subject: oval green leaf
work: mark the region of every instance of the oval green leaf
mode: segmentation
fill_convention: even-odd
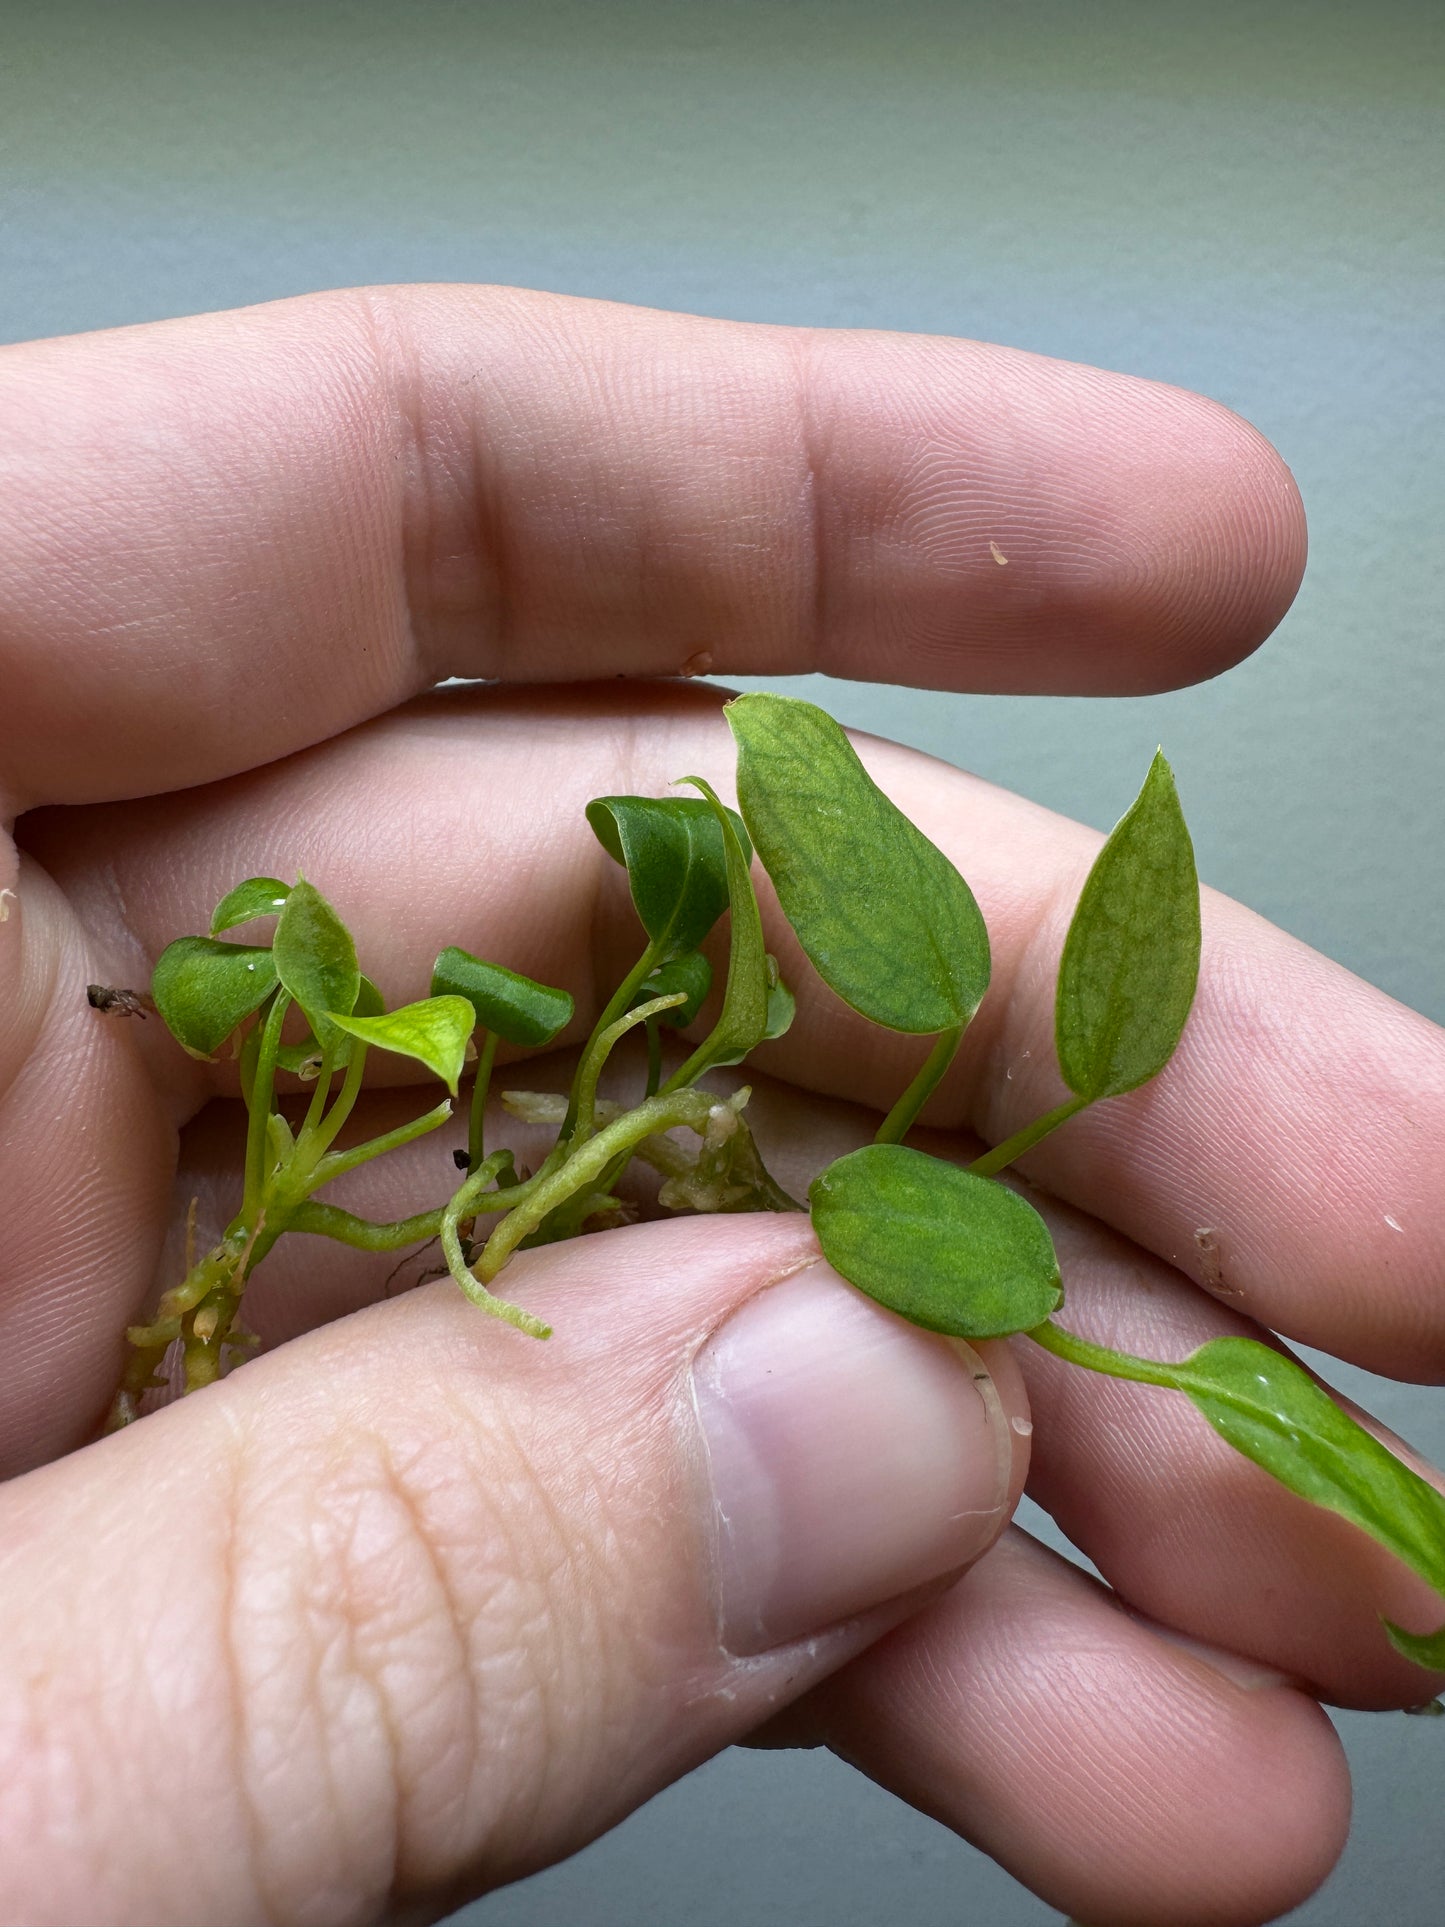
[[[633,995],[628,1009],[680,992],[686,1001],[658,1014],[653,1021],[667,1027],[681,1029],[694,1021],[711,988],[712,970],[707,958],[700,951],[687,951],[651,973]]]
[[[1193,850],[1168,762],[1157,752],[1139,796],[1105,843],[1087,878],[1066,939],[1058,980],[1055,1020],[1057,1058],[1068,1088],[1091,1102],[1134,1089],[1156,1075],[1170,1059],[1181,1035],[1195,995],[1200,957],[1200,895]]]
[[[210,935],[215,937],[230,929],[255,919],[279,914],[289,894],[290,886],[281,880],[267,877],[248,878],[226,894],[217,906],[211,922]]]
[[[435,1073],[455,1097],[466,1051],[476,1021],[471,1000],[459,995],[442,995],[428,998],[379,1016],[365,1017],[328,1013],[329,1021],[342,1031],[372,1047],[411,1057]]]
[[[158,959],[152,978],[152,992],[158,1011],[172,1033],[187,1051],[200,1058],[211,1058],[239,1024],[257,1010],[277,984],[277,971],[269,948],[239,945],[208,938],[186,937],[169,944]]]
[[[271,949],[280,981],[307,1017],[316,1036],[325,1043],[329,1017],[352,1014],[356,1006],[361,980],[352,936],[329,903],[315,887],[301,878],[288,894],[279,916]]]
[[[1400,1559],[1436,1590],[1445,1595],[1445,1497],[1348,1416],[1296,1361],[1252,1339],[1229,1336],[1208,1342],[1172,1371],[1179,1387],[1227,1443],[1299,1496],[1343,1516]]]
[[[575,1002],[569,993],[545,985],[453,946],[443,949],[436,961],[431,984],[432,996],[462,996],[470,1002],[477,1023],[519,1048],[547,1045],[571,1022]]]
[[[729,903],[727,859],[718,819],[708,803],[694,799],[614,796],[595,799],[587,805],[587,820],[607,853],[626,868],[634,904],[660,964],[698,947]],[[750,862],[751,846],[741,820],[732,812],[727,813]]]
[[[902,1033],[930,1034],[967,1025],[987,989],[990,971],[989,941],[981,912],[966,882],[945,856],[873,783],[840,726],[819,707],[797,699],[750,693],[731,702],[725,711],[739,749],[737,784],[742,815],[788,919],[819,975],[845,1002],[871,1020]]]
[[[1037,1327],[1063,1301],[1058,1262],[1047,1227],[1026,1200],[1003,1186],[912,1149],[893,1144],[873,1144],[840,1158],[815,1179],[809,1194],[812,1221],[825,1257],[851,1283],[912,1323],[953,1336],[978,1339],[1003,1336]]]

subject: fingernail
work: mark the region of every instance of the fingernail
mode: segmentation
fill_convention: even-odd
[[[844,1619],[967,1564],[989,1546],[1001,1526],[1008,1497],[1013,1444],[1006,1413],[979,1359],[967,1348],[908,1326],[849,1286],[820,1263],[751,1298],[706,1345],[694,1364],[695,1400],[707,1449],[715,1513],[717,1591],[723,1644],[734,1653],[757,1652]]]

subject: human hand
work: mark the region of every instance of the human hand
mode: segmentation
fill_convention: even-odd
[[[0,1463],[28,1474],[0,1494],[0,1903],[15,1920],[353,1919],[455,1899],[566,1854],[711,1751],[746,1735],[831,1744],[1082,1919],[1251,1921],[1294,1903],[1329,1869],[1347,1818],[1343,1764],[1307,1686],[1351,1704],[1411,1704],[1427,1687],[1384,1642],[1377,1616],[1433,1625],[1431,1596],[1367,1541],[1285,1495],[1166,1398],[987,1347],[1005,1424],[992,1427],[957,1356],[827,1280],[801,1220],[680,1220],[524,1255],[507,1281],[559,1334],[545,1349],[479,1317],[446,1284],[331,1322],[384,1293],[391,1263],[296,1239],[256,1279],[246,1316],[277,1349],[215,1389],[81,1453],[115,1382],[121,1329],[175,1266],[188,1198],[224,1210],[238,1142],[226,1071],[185,1060],[159,1030],[89,1012],[86,981],[132,982],[244,872],[307,873],[344,910],[389,997],[417,994],[442,943],[462,943],[578,992],[617,977],[630,939],[624,898],[581,818],[588,796],[731,769],[713,692],[654,682],[416,694],[450,674],[520,683],[815,669],[950,687],[1135,691],[1210,674],[1256,643],[1288,605],[1304,556],[1297,497],[1272,452],[1224,411],[1169,390],[971,344],[742,328],[496,291],[442,289],[336,296],[0,353],[7,459],[0,485],[0,775],[25,857],[0,875],[0,1185],[6,1195]],[[1161,1083],[1078,1118],[1026,1166],[1051,1193],[1074,1323],[1128,1350],[1177,1354],[1247,1318],[1403,1378],[1445,1371],[1445,1321],[1435,1312],[1445,1053],[1435,1029],[1228,904],[1211,899],[1197,1013]],[[930,1118],[995,1141],[1045,1107],[1053,959],[1096,838],[925,759],[867,744],[872,772],[971,879],[996,941],[995,987]],[[866,1131],[912,1066],[907,1043],[867,1029],[800,979],[800,1015],[750,1113],[790,1188]],[[1015,1532],[951,1587],[1000,1531],[1026,1467],[1024,1367],[1037,1430],[1030,1484],[1135,1615]],[[425,1140],[404,1169],[357,1174],[360,1208],[391,1216],[447,1153]],[[403,1099],[378,1090],[358,1128],[369,1134]]]

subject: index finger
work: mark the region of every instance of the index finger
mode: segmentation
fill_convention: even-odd
[[[430,287],[319,295],[243,311],[0,350],[0,684],[0,789],[13,809],[169,790],[233,773],[323,739],[450,675],[542,682],[604,675],[828,673],[937,688],[1060,693],[1146,692],[1215,674],[1260,642],[1288,607],[1304,564],[1303,516],[1290,474],[1263,438],[1227,410],[1181,390],[978,343],[910,336],[749,326],[501,289]]]

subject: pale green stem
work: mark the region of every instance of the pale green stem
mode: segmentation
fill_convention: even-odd
[[[574,1083],[575,1125],[569,1141],[573,1146],[585,1142],[594,1133],[597,1088],[601,1073],[613,1049],[629,1031],[665,1010],[676,1007],[686,1001],[686,992],[676,992],[649,1001],[624,1014],[593,1038],[583,1058]]]
[[[335,1044],[329,1042],[323,1049],[315,1087],[297,1139],[298,1145],[309,1145],[319,1129],[330,1093],[331,1081],[335,1068]]]
[[[496,1031],[484,1030],[478,1060],[469,1114],[468,1157],[468,1175],[474,1174],[484,1159],[484,1128],[486,1104],[499,1040]]]
[[[452,1102],[448,1098],[430,1112],[397,1127],[393,1130],[342,1152],[333,1152],[320,1158],[306,1179],[305,1188],[307,1195],[371,1159],[418,1139],[446,1122],[452,1114]]]
[[[1086,1107],[1091,1099],[1075,1095],[975,1160],[967,1169],[981,1176],[993,1177],[1040,1142],[1046,1136]]]
[[[383,1223],[363,1219],[332,1205],[308,1201],[296,1207],[289,1219],[287,1230],[327,1236],[351,1247],[367,1251],[390,1252],[415,1243],[427,1242],[439,1236],[443,1212],[437,1209],[405,1219]]]
[[[555,1209],[583,1189],[593,1189],[613,1159],[651,1135],[685,1125],[702,1134],[706,1128],[707,1115],[717,1100],[704,1093],[682,1091],[658,1095],[613,1121],[570,1155],[562,1166],[534,1183],[530,1197],[510,1212],[492,1234],[476,1267],[483,1284],[495,1277],[515,1249]]]
[[[578,1079],[581,1069],[598,1038],[626,1011],[634,994],[656,965],[657,957],[655,945],[650,940],[642,954],[607,1003],[594,1026],[579,1062]],[[567,1113],[559,1135],[559,1145],[569,1139],[576,1122],[578,1113],[577,1100],[578,1080],[575,1079]]]
[[[899,1143],[904,1138],[955,1057],[963,1036],[963,1026],[958,1026],[939,1035],[920,1070],[884,1120],[875,1137],[876,1143]]]
[[[1175,1366],[1122,1353],[1092,1343],[1062,1329],[1049,1320],[1029,1331],[1027,1335],[1050,1353],[1082,1368],[1119,1379],[1179,1390],[1184,1389],[1188,1373],[1187,1365]]]
[[[309,1162],[315,1164],[328,1151],[349,1118],[361,1092],[368,1046],[359,1039],[353,1039],[351,1055],[340,1091],[330,1112],[317,1130],[314,1143],[309,1149]]]
[[[510,1151],[499,1151],[484,1162],[459,1190],[440,1215],[439,1235],[449,1271],[470,1301],[531,1336],[545,1338],[551,1336],[550,1327],[522,1309],[495,1296],[480,1282],[469,1267],[460,1236],[460,1223],[486,1205],[484,1194],[511,1156]]]
[[[284,1019],[292,1000],[284,989],[278,988],[263,1026],[250,1093],[243,1198],[241,1217],[251,1219],[259,1209],[266,1168],[267,1123],[272,1107],[276,1061]]]

